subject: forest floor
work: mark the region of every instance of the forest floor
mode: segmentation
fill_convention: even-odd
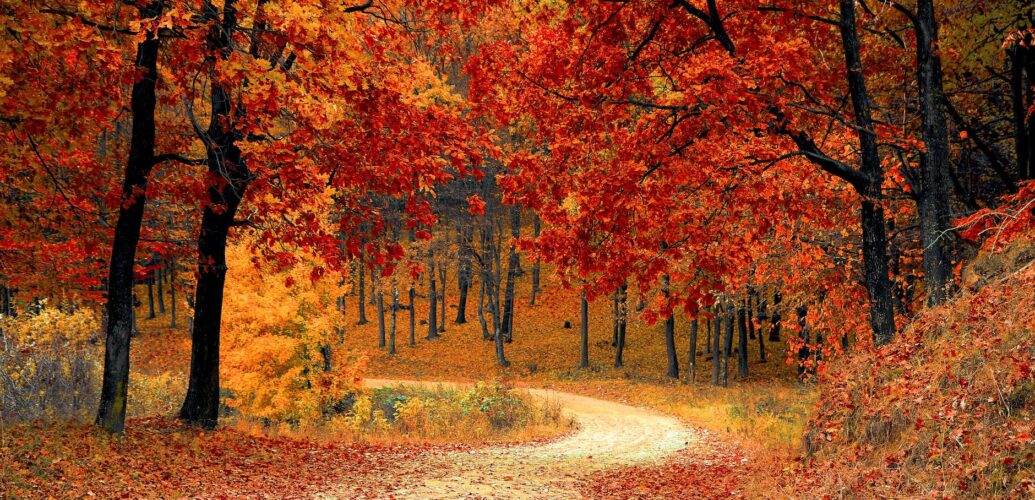
[[[526,389],[534,397],[560,405],[564,414],[577,422],[580,430],[563,438],[543,443],[513,446],[479,448],[426,455],[396,471],[398,479],[384,496],[398,498],[578,498],[582,496],[609,496],[620,492],[623,497],[634,495],[640,485],[633,485],[632,489],[613,490],[614,483],[609,477],[615,472],[627,474],[638,467],[656,466],[677,460],[711,457],[713,440],[707,431],[693,430],[674,418],[650,410],[554,390]],[[439,385],[433,382],[368,379],[364,384],[371,387],[402,384]],[[327,497],[355,497],[354,485],[349,482],[321,495]],[[698,464],[703,469],[716,464],[702,461]],[[645,488],[642,493],[647,494],[653,488]],[[734,467],[741,463],[733,458]]]
[[[497,366],[491,342],[483,341],[473,298],[465,324],[456,324],[455,295],[448,295],[446,330],[439,339],[426,341],[427,325],[418,326],[416,346],[409,346],[408,318],[403,311],[397,355],[378,349],[376,309],[367,305],[368,324],[356,325],[357,295],[346,297],[349,328],[336,356],[343,363],[363,363],[366,380],[378,378],[461,382],[496,381],[532,390],[561,404],[580,426],[574,433],[517,444],[471,443],[460,429],[454,443],[330,442],[326,436],[267,435],[254,429],[226,427],[213,434],[187,428],[167,417],[175,414],[185,388],[190,339],[181,315],[179,328],[168,328],[168,314],[140,322],[141,335],[133,340],[134,375],[130,387],[130,414],[135,418],[125,439],[111,441],[87,424],[59,428],[19,427],[0,432],[0,456],[12,458],[13,469],[0,467],[15,492],[56,497],[80,495],[88,491],[101,496],[166,497],[229,497],[458,498],[725,498],[750,495],[766,487],[757,482],[800,448],[803,424],[816,396],[813,386],[796,382],[794,370],[785,363],[786,342],[767,343],[768,360],[762,363],[756,339],[749,345],[750,375],[739,375],[732,359],[729,388],[710,385],[712,358],[705,350],[705,331],[700,333],[698,346],[689,346],[687,319],[677,316],[677,339],[683,376],[677,380],[665,378],[664,338],[661,326],[630,320],[624,367],[613,368],[610,301],[600,300],[590,305],[590,368],[578,369],[578,295],[544,276],[544,289],[534,305],[527,305],[529,290],[519,286],[513,343],[506,344],[510,368]],[[689,350],[697,352],[697,379],[686,377]],[[124,463],[128,472],[100,478],[96,472],[112,469],[114,463]],[[416,318],[427,318],[427,302],[417,302]]]

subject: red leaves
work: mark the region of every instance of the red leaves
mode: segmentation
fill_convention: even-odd
[[[700,439],[659,465],[633,466],[600,472],[591,476],[589,480],[580,485],[580,489],[587,498],[625,499],[636,498],[650,499],[657,498],[694,498],[725,499],[742,495],[737,489],[749,471],[740,451],[704,433]]]
[[[344,488],[349,496],[369,496],[378,491],[383,492],[400,479],[389,473],[400,460],[411,460],[429,450],[418,446],[391,447],[354,443],[342,444],[256,436],[226,428],[213,432],[197,431],[173,419],[149,418],[129,422],[125,438],[114,440],[99,434],[94,426],[82,425],[57,426],[43,429],[22,425],[6,427],[7,437],[0,445],[0,455],[5,457],[3,472],[12,481],[4,484],[15,489],[4,491],[16,497],[167,497],[180,496],[218,498],[261,497],[307,497],[319,492]],[[116,468],[124,473],[111,474]]]
[[[473,194],[467,198],[467,202],[469,206],[469,214],[477,216],[484,216],[485,214],[486,204],[484,200],[482,200],[478,194]]]

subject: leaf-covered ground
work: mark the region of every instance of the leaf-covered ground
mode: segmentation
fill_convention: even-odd
[[[213,432],[197,431],[169,418],[149,418],[131,421],[123,438],[111,438],[89,425],[46,426],[9,426],[0,430],[0,483],[4,498],[88,497],[113,498],[164,498],[187,497],[223,498],[252,497],[308,497],[333,485],[347,485],[352,496],[378,496],[397,475],[390,473],[401,463],[411,462],[429,453],[429,449],[417,446],[384,446],[354,443],[345,444],[251,435],[228,428]]]

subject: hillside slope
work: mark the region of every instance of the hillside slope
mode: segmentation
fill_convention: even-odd
[[[789,482],[790,491],[841,497],[1016,497],[1035,494],[1035,442],[1033,438],[1035,395],[1035,246],[1027,241],[997,255],[981,257],[964,272],[965,291],[950,304],[925,311],[895,341],[877,353],[860,354],[839,367],[825,387],[806,428],[805,449],[808,458]]]

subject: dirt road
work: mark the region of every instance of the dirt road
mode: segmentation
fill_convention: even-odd
[[[419,463],[400,464],[400,479],[397,489],[385,492],[385,498],[547,498],[551,499],[580,498],[574,487],[581,478],[599,470],[621,466],[655,462],[687,446],[696,439],[693,431],[672,418],[640,408],[552,390],[527,389],[534,396],[560,404],[564,413],[577,421],[579,429],[571,435],[548,443],[476,449],[472,451],[431,454]],[[402,384],[440,385],[439,383],[386,380],[366,380],[366,385],[373,387]],[[327,493],[328,498],[349,496],[348,487],[344,485],[341,490]]]

